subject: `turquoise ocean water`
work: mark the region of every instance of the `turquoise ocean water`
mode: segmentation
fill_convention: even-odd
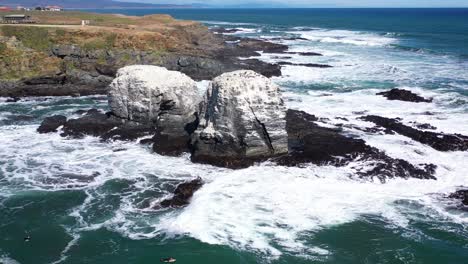
[[[438,165],[436,181],[393,179],[383,184],[379,181],[356,179],[355,170],[366,168],[366,164],[353,164],[340,168],[313,165],[303,168],[289,168],[260,164],[248,169],[237,171],[192,164],[187,156],[172,158],[153,154],[150,149],[135,143],[103,143],[92,137],[79,140],[65,139],[56,134],[40,135],[34,131],[45,116],[62,114],[73,117],[76,110],[94,107],[106,109],[106,97],[66,98],[39,98],[13,103],[0,99],[0,263],[42,264],[48,263],[158,263],[161,257],[173,256],[182,263],[468,263],[468,210],[459,208],[457,202],[444,198],[450,193],[468,184],[466,169],[468,154],[464,152],[443,153],[399,135],[375,135],[352,129],[353,125],[370,126],[357,118],[364,113],[401,118],[404,123],[431,123],[441,132],[468,134],[468,9],[249,9],[219,10],[215,9],[147,10],[98,10],[94,11],[138,15],[168,13],[179,19],[198,20],[207,25],[239,29],[235,35],[265,39],[289,45],[291,51],[322,53],[318,58],[292,54],[262,54],[258,58],[269,62],[321,63],[333,66],[325,69],[290,66],[283,67],[283,76],[273,78],[282,88],[288,107],[303,110],[329,120],[328,125],[345,125],[345,133],[364,138],[368,144],[383,150],[390,156],[407,160],[413,164],[430,163]],[[158,211],[149,209],[150,205],[167,196],[179,182],[199,176],[207,182],[187,208]],[[405,88],[435,100],[431,103],[418,104],[385,100],[374,93],[391,88]],[[25,244],[23,237],[31,235],[31,241]]]

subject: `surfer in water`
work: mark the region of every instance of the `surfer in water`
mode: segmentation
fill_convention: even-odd
[[[163,258],[159,261],[166,263],[172,263],[176,262],[176,259],[171,257],[167,258]]]

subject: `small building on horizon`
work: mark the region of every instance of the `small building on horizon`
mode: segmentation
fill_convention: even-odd
[[[32,9],[22,6],[17,6],[16,9],[18,11],[29,11]]]
[[[63,8],[59,6],[47,6],[43,9],[46,11],[55,11],[53,12],[63,11]]]

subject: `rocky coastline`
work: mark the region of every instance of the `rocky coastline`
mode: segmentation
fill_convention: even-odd
[[[382,182],[392,178],[436,180],[436,165],[429,163],[413,164],[405,160],[393,158],[383,151],[369,145],[364,140],[345,133],[338,128],[325,127],[319,122],[321,118],[305,112],[286,108],[280,88],[268,78],[281,75],[282,65],[328,68],[333,66],[322,64],[295,64],[288,62],[268,63],[255,59],[239,59],[260,55],[259,51],[266,53],[293,54],[303,56],[322,56],[317,52],[290,52],[287,46],[262,40],[241,38],[229,35],[235,31],[218,28],[211,30],[198,28],[187,35],[189,46],[160,53],[141,49],[88,49],[72,44],[53,44],[47,52],[50,59],[59,62],[60,67],[51,73],[14,80],[0,80],[0,97],[10,97],[11,102],[30,96],[63,96],[108,95],[110,112],[105,113],[94,108],[81,113],[79,118],[69,119],[59,115],[46,118],[38,129],[37,133],[60,133],[62,137],[81,138],[88,136],[99,137],[103,142],[113,140],[138,141],[142,144],[150,144],[154,152],[161,155],[176,156],[189,152],[192,162],[234,169],[246,168],[261,162],[268,162],[275,166],[299,167],[314,164],[321,166],[346,166],[355,161],[366,163],[366,169],[356,169],[356,174],[359,178],[369,180],[376,178]],[[435,128],[429,124],[416,124],[418,129],[405,125],[398,119],[370,115],[359,118],[376,126],[365,131],[371,133],[380,132],[405,136],[439,151],[468,151],[468,137],[464,135],[433,132]],[[193,195],[204,183],[199,179],[180,184],[175,190],[173,197],[160,202],[154,208],[159,209],[187,205]],[[407,90],[393,89],[377,94],[388,99],[417,103],[431,103],[433,98],[424,98]],[[196,81],[211,81],[204,96],[200,96]],[[466,205],[466,192],[460,191],[448,197],[461,200]],[[16,43],[14,39],[9,39],[10,43]]]
[[[189,29],[178,29],[177,33],[182,35],[182,41],[187,42],[183,48],[168,49],[163,51],[148,50],[144,48],[138,49],[129,49],[105,47],[89,48],[74,44],[66,43],[56,43],[42,51],[44,58],[23,62],[23,68],[28,68],[30,63],[40,65],[52,59],[57,66],[53,70],[45,72],[39,72],[32,76],[14,80],[2,78],[0,71],[0,97],[55,96],[81,96],[101,94],[107,94],[107,89],[120,68],[130,65],[153,65],[184,73],[196,81],[209,80],[224,73],[242,69],[253,70],[267,77],[281,76],[281,65],[268,63],[255,59],[239,59],[239,57],[249,57],[259,55],[258,51],[271,52],[287,52],[288,46],[260,40],[241,38],[216,34],[204,28],[198,28],[188,32]],[[14,37],[7,38],[0,35],[0,41],[11,47],[26,53],[32,52]]]

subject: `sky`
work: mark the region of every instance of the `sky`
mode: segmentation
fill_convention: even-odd
[[[344,7],[468,7],[468,0],[120,0],[118,1],[133,2],[138,2],[172,4],[182,4],[199,3],[216,6],[234,6],[250,4],[258,5],[266,7]]]

